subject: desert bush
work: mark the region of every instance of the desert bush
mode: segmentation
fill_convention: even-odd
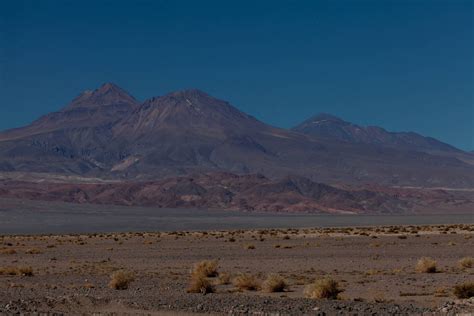
[[[458,261],[459,266],[462,268],[472,268],[474,265],[474,258],[472,257],[465,257]]]
[[[233,279],[233,283],[235,287],[236,287],[240,290],[246,290],[253,291],[258,290],[259,286],[259,283],[257,279],[252,275],[244,273],[242,273]]]
[[[253,244],[248,244],[243,247],[248,250],[252,250],[256,248],[255,247]]]
[[[231,283],[231,274],[226,272],[222,272],[224,273],[219,273],[218,282],[218,283],[222,285],[226,285]]]
[[[0,267],[0,275],[17,275],[17,268],[13,267]]]
[[[15,249],[9,248],[8,249],[4,249],[0,250],[0,254],[12,255],[17,253]]]
[[[203,293],[201,294],[213,293],[216,291],[211,283],[205,276],[196,274],[192,274],[190,282],[188,287],[187,290],[188,293]]]
[[[218,261],[216,260],[203,260],[195,265],[192,274],[198,276],[210,277],[214,277],[218,275],[217,266],[218,268]]]
[[[33,271],[32,267],[28,266],[21,266],[23,267],[18,267],[18,274],[24,276],[33,276]]]
[[[277,274],[272,274],[267,277],[267,279],[263,282],[262,287],[263,291],[268,293],[277,292],[282,292],[288,289],[288,285],[285,279],[281,276]]]
[[[464,299],[474,297],[474,282],[468,282],[454,286],[454,293],[457,298]]]
[[[309,298],[322,299],[320,298],[337,299],[339,294],[344,291],[339,288],[338,282],[330,278],[327,278],[318,280],[312,284],[308,285],[305,290],[305,296]]]
[[[28,249],[24,252],[27,254],[41,254],[41,250],[37,248],[30,248],[32,249]]]
[[[433,273],[437,272],[436,261],[431,258],[427,257],[422,257],[422,258],[418,260],[416,267],[416,271],[420,273]]]
[[[0,275],[8,275],[29,276],[33,276],[33,271],[32,267],[26,266],[21,266],[19,267],[0,267]]]
[[[124,290],[128,288],[130,284],[130,283],[134,281],[134,275],[130,272],[129,272],[122,270],[118,270],[111,275],[111,279],[109,283],[109,287],[113,289],[120,290]]]

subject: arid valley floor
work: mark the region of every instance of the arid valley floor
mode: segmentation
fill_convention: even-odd
[[[114,233],[108,234],[5,236],[0,236],[0,314],[23,312],[50,312],[71,314],[96,313],[111,314],[118,313],[164,315],[185,315],[189,313],[228,315],[373,314],[439,314],[474,313],[474,300],[470,299],[457,299],[453,292],[454,286],[474,281],[474,265],[465,259],[464,265],[459,261],[464,258],[472,258],[474,246],[474,225],[470,224],[410,226],[385,226],[352,228],[274,229],[192,232]],[[188,293],[192,268],[202,260],[217,260],[217,276],[206,278],[215,293]],[[342,291],[337,300],[304,298],[305,287],[316,280],[329,277],[334,279]],[[284,278],[288,287],[283,292],[267,293],[259,288],[270,274],[277,274]],[[110,287],[111,276],[118,269],[134,277],[126,289],[114,289]],[[427,274],[416,270],[417,262],[421,257],[430,257],[436,261],[436,272]],[[248,290],[235,282],[235,278],[243,273],[252,276],[257,290]]]

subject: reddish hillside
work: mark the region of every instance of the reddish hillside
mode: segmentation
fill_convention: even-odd
[[[302,212],[321,213],[357,213],[381,214],[388,213],[407,214],[422,210],[422,206],[436,201],[439,206],[452,200],[464,207],[452,210],[469,210],[473,205],[472,200],[456,197],[450,193],[440,190],[427,194],[405,189],[386,189],[379,187],[368,189],[342,189],[311,181],[301,177],[290,177],[280,180],[271,180],[261,175],[238,175],[227,173],[213,173],[182,177],[177,177],[151,182],[78,183],[10,180],[0,180],[0,197],[79,203],[108,204],[139,206],[150,206],[164,208],[195,208],[252,211]],[[436,206],[427,211],[436,212]]]

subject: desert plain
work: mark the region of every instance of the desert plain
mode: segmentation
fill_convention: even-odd
[[[358,227],[271,229],[141,232],[35,235],[4,235],[0,237],[0,314],[24,313],[95,314],[187,315],[192,314],[233,315],[434,315],[474,314],[474,302],[472,298],[460,298],[469,288],[454,290],[457,286],[474,282],[474,224],[450,224],[446,225],[395,225]],[[338,292],[334,298],[314,298],[308,290],[315,281],[329,279],[335,281]],[[194,284],[199,263],[210,266],[210,270],[202,275],[201,285]],[[277,278],[282,288],[268,286],[268,277]],[[420,267],[419,260],[424,257],[430,258],[427,270]]]

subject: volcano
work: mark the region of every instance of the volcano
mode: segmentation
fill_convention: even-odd
[[[212,172],[229,172],[239,174],[261,174],[273,180],[290,176],[303,176],[314,181],[332,184],[348,183],[353,184],[375,183],[385,185],[439,187],[472,187],[474,183],[474,166],[455,155],[471,155],[436,140],[412,133],[391,133],[379,128],[363,128],[330,115],[319,115],[290,130],[270,126],[243,112],[225,101],[217,99],[200,90],[193,89],[174,92],[140,102],[118,86],[108,83],[93,91],[85,91],[62,109],[42,117],[28,126],[0,133],[0,171],[45,173],[127,180],[154,180],[160,178]]]

